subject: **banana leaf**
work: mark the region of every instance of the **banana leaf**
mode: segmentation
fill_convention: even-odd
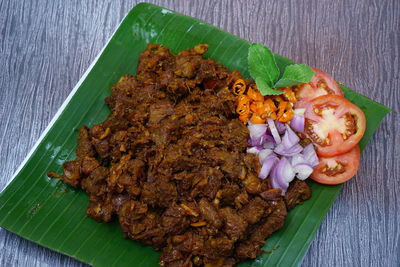
[[[64,103],[33,149],[16,173],[9,184],[0,194],[0,226],[27,239],[54,250],[95,266],[158,266],[159,253],[152,248],[124,238],[117,222],[109,223],[99,223],[85,216],[85,212],[88,201],[87,196],[83,191],[69,187],[56,179],[51,179],[46,176],[48,171],[62,172],[62,162],[75,158],[78,130],[82,125],[91,126],[104,120],[110,112],[103,99],[111,93],[110,88],[123,75],[128,73],[135,74],[139,55],[145,48],[148,43],[158,43],[169,47],[175,53],[202,43],[209,44],[209,50],[205,56],[216,60],[232,69],[234,68],[249,76],[247,65],[247,54],[250,43],[246,41],[203,22],[151,4],[141,3],[133,8],[124,19],[106,46]],[[244,262],[240,266],[296,266],[300,264],[318,228],[340,191],[341,186],[326,186],[311,182],[313,197],[290,212],[283,228],[267,240],[265,250],[274,250],[269,254],[264,254],[255,260]],[[346,97],[361,108],[365,112],[367,119],[367,130],[360,144],[364,149],[380,122],[390,109],[363,96],[343,86]],[[276,58],[280,69],[293,62],[277,55]]]

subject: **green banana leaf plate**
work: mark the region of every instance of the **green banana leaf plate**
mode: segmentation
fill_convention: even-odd
[[[250,43],[203,22],[154,5],[142,3],[134,7],[124,19],[108,43],[71,93],[26,159],[18,170],[9,184],[0,194],[0,226],[27,239],[54,250],[95,266],[158,266],[159,253],[152,248],[124,238],[117,222],[109,223],[99,223],[85,216],[85,212],[88,201],[85,192],[64,185],[56,179],[49,179],[46,174],[49,170],[61,172],[63,162],[74,158],[78,132],[81,125],[91,126],[104,120],[110,112],[103,100],[111,93],[110,88],[124,74],[135,73],[139,55],[145,48],[148,43],[158,43],[168,46],[175,53],[202,43],[209,43],[209,50],[205,56],[212,58],[231,68],[236,68],[246,76],[250,76],[247,69],[247,54]],[[318,228],[340,191],[341,186],[326,186],[310,182],[313,193],[312,198],[290,212],[283,228],[268,239],[265,249],[274,252],[260,256],[257,260],[244,262],[239,266],[296,266],[300,264]],[[364,111],[367,118],[367,129],[360,145],[364,149],[380,122],[390,109],[351,90],[343,87],[346,97]],[[294,62],[277,55],[277,61],[280,68]]]

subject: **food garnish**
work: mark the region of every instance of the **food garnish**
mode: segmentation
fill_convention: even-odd
[[[270,176],[272,187],[282,189],[283,194],[295,176],[299,179],[306,179],[312,174],[311,178],[319,182],[329,184],[342,183],[355,175],[358,167],[359,153],[356,148],[364,133],[366,126],[365,115],[360,109],[345,98],[341,89],[331,76],[319,69],[297,64],[287,66],[281,78],[278,80],[279,72],[272,52],[267,48],[259,44],[252,44],[249,50],[248,62],[250,73],[256,82],[241,79],[235,82],[233,89],[237,97],[237,110],[240,120],[247,125],[250,132],[249,147],[246,152],[258,155],[262,166],[258,177],[264,179]],[[239,84],[241,89],[235,89]],[[308,156],[306,161],[304,153]]]
[[[308,178],[318,164],[318,159],[312,143],[304,147],[299,144],[300,140],[298,136],[291,128],[288,124],[273,121],[271,118],[268,118],[268,124],[254,124],[249,122],[248,127],[250,134],[249,146],[247,152],[258,156],[261,166],[258,177],[262,179],[269,177],[272,187],[281,189],[284,195],[290,184],[295,178],[302,180]]]
[[[319,164],[311,175],[311,179],[323,184],[337,184],[342,183],[352,178],[356,173],[358,169],[360,157],[360,149],[357,144],[353,149],[348,152],[329,158],[319,157]]]
[[[324,95],[313,99],[309,103],[308,107],[305,114],[305,132],[316,146],[318,155],[325,157],[330,157],[346,153],[356,146],[361,139],[365,131],[366,125],[366,121],[364,113],[355,105],[342,96],[336,95]]]
[[[309,82],[314,75],[314,71],[309,66],[301,64],[294,64],[286,67],[282,76],[279,80],[280,72],[276,62],[274,54],[266,47],[258,43],[254,43],[249,47],[248,58],[248,65],[250,74],[255,81],[261,94],[264,95],[278,95],[282,94],[282,90],[276,90],[279,88],[292,86]]]

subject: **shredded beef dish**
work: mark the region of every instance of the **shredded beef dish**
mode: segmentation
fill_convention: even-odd
[[[231,266],[248,258],[255,258],[261,254],[265,240],[274,232],[282,227],[288,211],[311,196],[311,190],[304,181],[294,180],[283,198],[280,189],[272,189],[268,180],[258,179],[259,163],[255,155],[246,153],[249,135],[247,128],[239,119],[235,111],[235,96],[229,88],[242,75],[237,71],[232,71],[213,60],[201,57],[209,48],[203,43],[190,50],[185,50],[176,55],[160,45],[150,44],[140,56],[136,76],[124,75],[112,88],[112,93],[105,101],[112,111],[105,121],[90,128],[83,126],[80,130],[75,160],[64,163],[64,173],[60,178],[62,182],[86,191],[90,197],[86,215],[102,223],[118,219],[125,236],[161,251],[160,262],[161,266]]]

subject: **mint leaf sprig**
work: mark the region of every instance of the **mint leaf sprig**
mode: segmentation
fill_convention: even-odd
[[[315,73],[309,66],[302,64],[294,64],[286,67],[281,78],[279,80],[280,72],[277,66],[274,55],[267,47],[257,43],[253,43],[249,48],[248,57],[248,65],[250,74],[255,81],[259,90],[262,95],[278,95],[284,93],[276,88],[287,87],[310,82]]]

